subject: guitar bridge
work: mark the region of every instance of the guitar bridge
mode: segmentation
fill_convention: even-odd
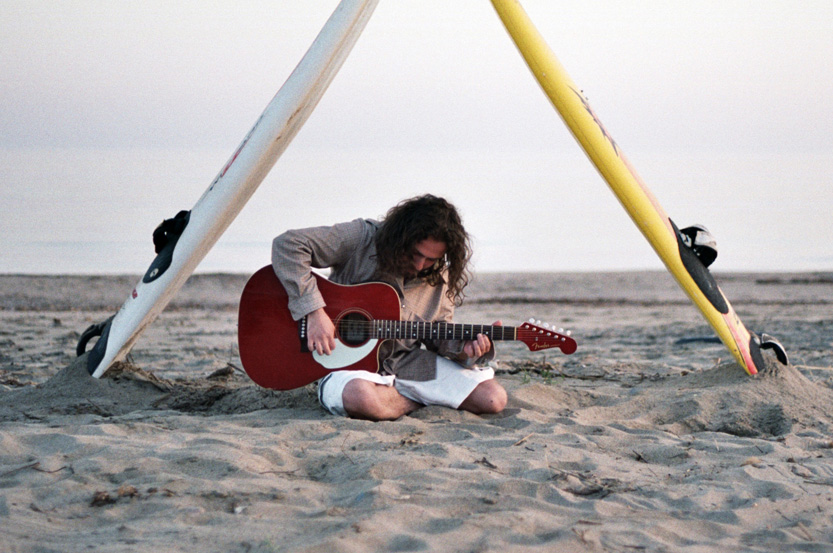
[[[300,344],[300,351],[303,353],[310,353],[310,349],[308,347],[307,332],[308,334],[307,320],[307,316],[303,316],[298,322],[298,333]]]

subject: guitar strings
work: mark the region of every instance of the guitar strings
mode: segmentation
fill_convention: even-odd
[[[542,332],[546,333],[561,334],[552,329],[540,328],[531,329],[523,327],[515,327],[507,325],[491,325],[460,323],[428,322],[419,322],[387,320],[357,320],[343,319],[336,322],[341,325],[347,325],[357,327],[380,327],[382,326],[390,328],[401,327],[409,327],[430,328],[445,325],[450,328],[478,327],[486,329],[498,329],[511,330],[516,329],[520,332],[527,332],[533,334]]]
[[[425,336],[433,334],[446,335],[456,335],[466,332],[466,327],[473,331],[477,327],[481,328],[479,333],[486,334],[490,333],[505,336],[510,334],[519,337],[547,336],[558,337],[563,337],[563,334],[551,329],[534,329],[504,325],[484,325],[460,323],[402,321],[390,320],[357,320],[343,319],[336,323],[337,328],[350,332],[360,332],[379,331],[385,333],[413,334]]]

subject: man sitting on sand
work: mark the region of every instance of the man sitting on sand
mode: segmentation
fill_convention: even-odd
[[[379,281],[392,285],[401,297],[401,318],[408,321],[450,322],[469,280],[470,240],[455,207],[442,198],[427,195],[407,200],[390,209],[382,222],[360,219],[332,226],[287,231],[273,241],[272,265],[289,298],[289,310],[296,321],[307,315],[309,349],[328,356],[336,346],[334,324],[324,310],[325,303],[311,273],[311,268],[331,268],[330,280],[343,285]],[[381,370],[377,373],[348,370],[332,372],[319,382],[318,394],[321,404],[333,414],[373,420],[394,420],[424,405],[442,405],[479,414],[501,412],[506,405],[507,393],[495,379],[493,369],[479,365],[495,357],[493,345],[485,335],[478,334],[476,339],[467,341],[441,341],[389,340],[380,349]]]

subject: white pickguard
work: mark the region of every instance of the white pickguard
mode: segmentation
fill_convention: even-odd
[[[362,345],[357,347],[350,347],[345,345],[336,337],[336,345],[330,355],[320,354],[314,351],[312,354],[315,361],[327,369],[334,370],[349,366],[359,361],[372,352],[379,340],[373,339]]]

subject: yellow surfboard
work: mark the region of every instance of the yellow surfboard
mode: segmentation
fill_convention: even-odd
[[[575,85],[517,0],[491,0],[496,11],[539,84],[577,140],[628,213],[682,288],[698,308],[740,365],[750,375],[755,375],[764,363],[761,348],[773,348],[782,363],[787,363],[786,354],[777,340],[763,334],[762,338],[747,330],[718,286],[708,269],[690,247],[684,243],[685,238],[638,175],[592,109],[580,89]]]

